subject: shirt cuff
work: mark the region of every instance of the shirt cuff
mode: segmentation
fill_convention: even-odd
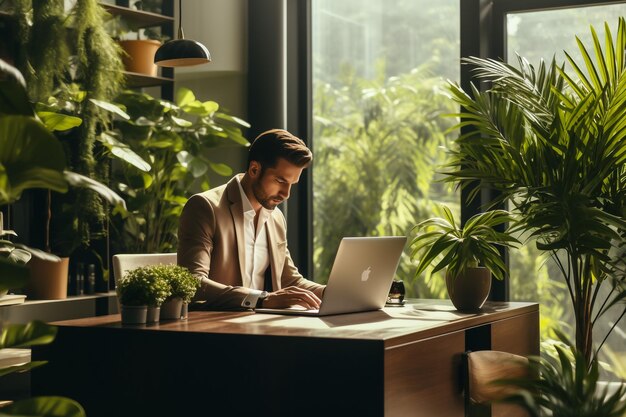
[[[241,304],[241,307],[249,309],[254,309],[260,296],[263,292],[259,290],[251,289],[249,294],[244,298]]]

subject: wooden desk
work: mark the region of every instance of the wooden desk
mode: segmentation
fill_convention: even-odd
[[[186,321],[167,322],[151,326],[122,326],[118,315],[59,322],[59,333],[54,344],[33,349],[33,360],[47,359],[51,363],[32,371],[33,395],[64,395],[76,399],[85,407],[88,416],[334,416],[425,416],[429,417],[464,416],[464,408],[460,385],[460,355],[464,350],[496,349],[521,354],[539,354],[539,313],[537,303],[489,303],[480,315],[458,314],[442,300],[415,300],[413,304],[374,312],[316,318],[269,315],[250,312],[192,312]]]

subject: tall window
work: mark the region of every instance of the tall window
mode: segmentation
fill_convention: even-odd
[[[412,226],[424,219],[440,213],[439,204],[444,203],[459,213],[459,196],[453,189],[438,182],[437,170],[445,160],[445,146],[454,135],[445,131],[456,122],[441,115],[458,111],[444,93],[446,79],[459,80],[459,0],[441,0],[436,2],[425,0],[312,0],[313,26],[312,33],[314,149],[315,161],[313,168],[314,272],[316,281],[324,282],[329,274],[339,242],[345,236],[408,235]],[[446,297],[445,286],[440,276],[414,278],[415,267],[405,253],[397,275],[405,281],[409,296],[430,297]]]
[[[557,63],[566,62],[563,50],[567,50],[580,67],[584,68],[574,36],[578,36],[585,45],[591,46],[590,24],[594,27],[602,40],[604,36],[604,21],[608,22],[613,37],[617,31],[617,17],[626,15],[626,3],[613,5],[521,13],[512,13],[507,15],[507,60],[513,64],[517,63],[517,54],[525,58],[533,65],[538,64],[540,59],[549,61],[554,57]],[[550,328],[574,328],[573,309],[561,307],[570,303],[565,284],[554,262],[544,256],[531,243],[518,250],[510,251],[511,279],[510,290],[511,300],[535,300],[540,302],[542,323],[543,339]],[[622,378],[626,378],[626,336],[623,325],[614,332],[602,352],[609,357],[602,358],[611,362]],[[613,325],[615,318],[607,315],[606,326]],[[601,328],[599,333],[603,335],[607,328]]]

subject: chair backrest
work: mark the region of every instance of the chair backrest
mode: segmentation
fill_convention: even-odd
[[[177,264],[177,253],[157,253],[155,254],[118,254],[113,256],[113,268],[115,283],[117,284],[127,271],[142,266],[164,264],[162,265],[171,264]]]
[[[515,417],[528,416],[527,412],[517,405],[496,402],[516,392],[517,388],[510,385],[496,384],[492,383],[497,380],[526,378],[530,377],[529,364],[528,359],[522,356],[506,352],[486,350],[484,351],[466,352],[464,356],[466,377],[465,387],[466,403],[466,410],[473,410],[465,413],[470,416],[489,415],[483,411],[492,404],[491,416],[495,417],[500,416]]]

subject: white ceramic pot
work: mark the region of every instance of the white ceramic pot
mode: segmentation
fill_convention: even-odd
[[[122,324],[145,324],[147,319],[147,306],[127,306],[121,305],[121,312]]]
[[[182,314],[183,300],[177,297],[167,301],[161,305],[161,309],[160,318],[163,320],[177,320],[181,318]]]
[[[146,323],[155,323],[159,321],[160,313],[160,307],[156,306],[148,306],[147,310]]]

